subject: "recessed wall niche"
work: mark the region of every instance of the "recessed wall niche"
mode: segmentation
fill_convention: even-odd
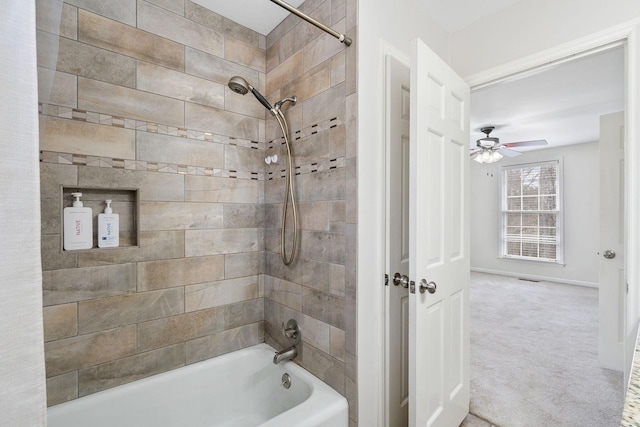
[[[84,207],[92,208],[93,234],[93,248],[85,250],[110,250],[118,248],[98,248],[98,215],[104,212],[106,205],[105,200],[111,200],[112,212],[119,215],[119,247],[134,247],[139,246],[139,189],[81,187],[73,187],[61,186],[61,195],[60,222],[61,226],[60,235],[64,236],[64,223],[63,214],[64,208],[73,206],[74,198],[71,193],[82,193],[81,201]],[[59,249],[64,252],[77,252],[77,250],[69,251],[63,249],[63,238]]]

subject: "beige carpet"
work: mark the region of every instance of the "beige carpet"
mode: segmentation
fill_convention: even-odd
[[[470,293],[471,319],[471,413],[500,427],[598,427],[619,426],[623,406],[624,392],[622,373],[603,369],[598,366],[597,346],[598,330],[598,293],[596,289],[552,283],[523,281],[513,278],[476,273],[472,273]]]

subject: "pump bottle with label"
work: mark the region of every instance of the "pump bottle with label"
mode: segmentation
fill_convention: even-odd
[[[76,199],[73,203],[73,206],[65,208],[63,213],[64,219],[64,249],[69,250],[90,249],[93,245],[93,221],[91,208],[83,206],[83,202],[79,200],[83,193],[70,193]]]
[[[119,215],[112,213],[111,200],[105,200],[106,206],[104,213],[98,214],[98,247],[102,248],[109,247],[119,247]]]

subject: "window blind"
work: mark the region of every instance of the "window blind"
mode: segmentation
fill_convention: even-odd
[[[558,161],[504,167],[502,171],[502,251],[501,256],[508,258],[517,258],[553,262],[561,262],[562,256],[560,235],[561,237],[560,184],[560,166]]]

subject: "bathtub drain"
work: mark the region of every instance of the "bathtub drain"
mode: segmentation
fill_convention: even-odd
[[[288,373],[284,373],[282,376],[282,380],[281,384],[285,389],[289,389],[291,385],[291,378]]]

